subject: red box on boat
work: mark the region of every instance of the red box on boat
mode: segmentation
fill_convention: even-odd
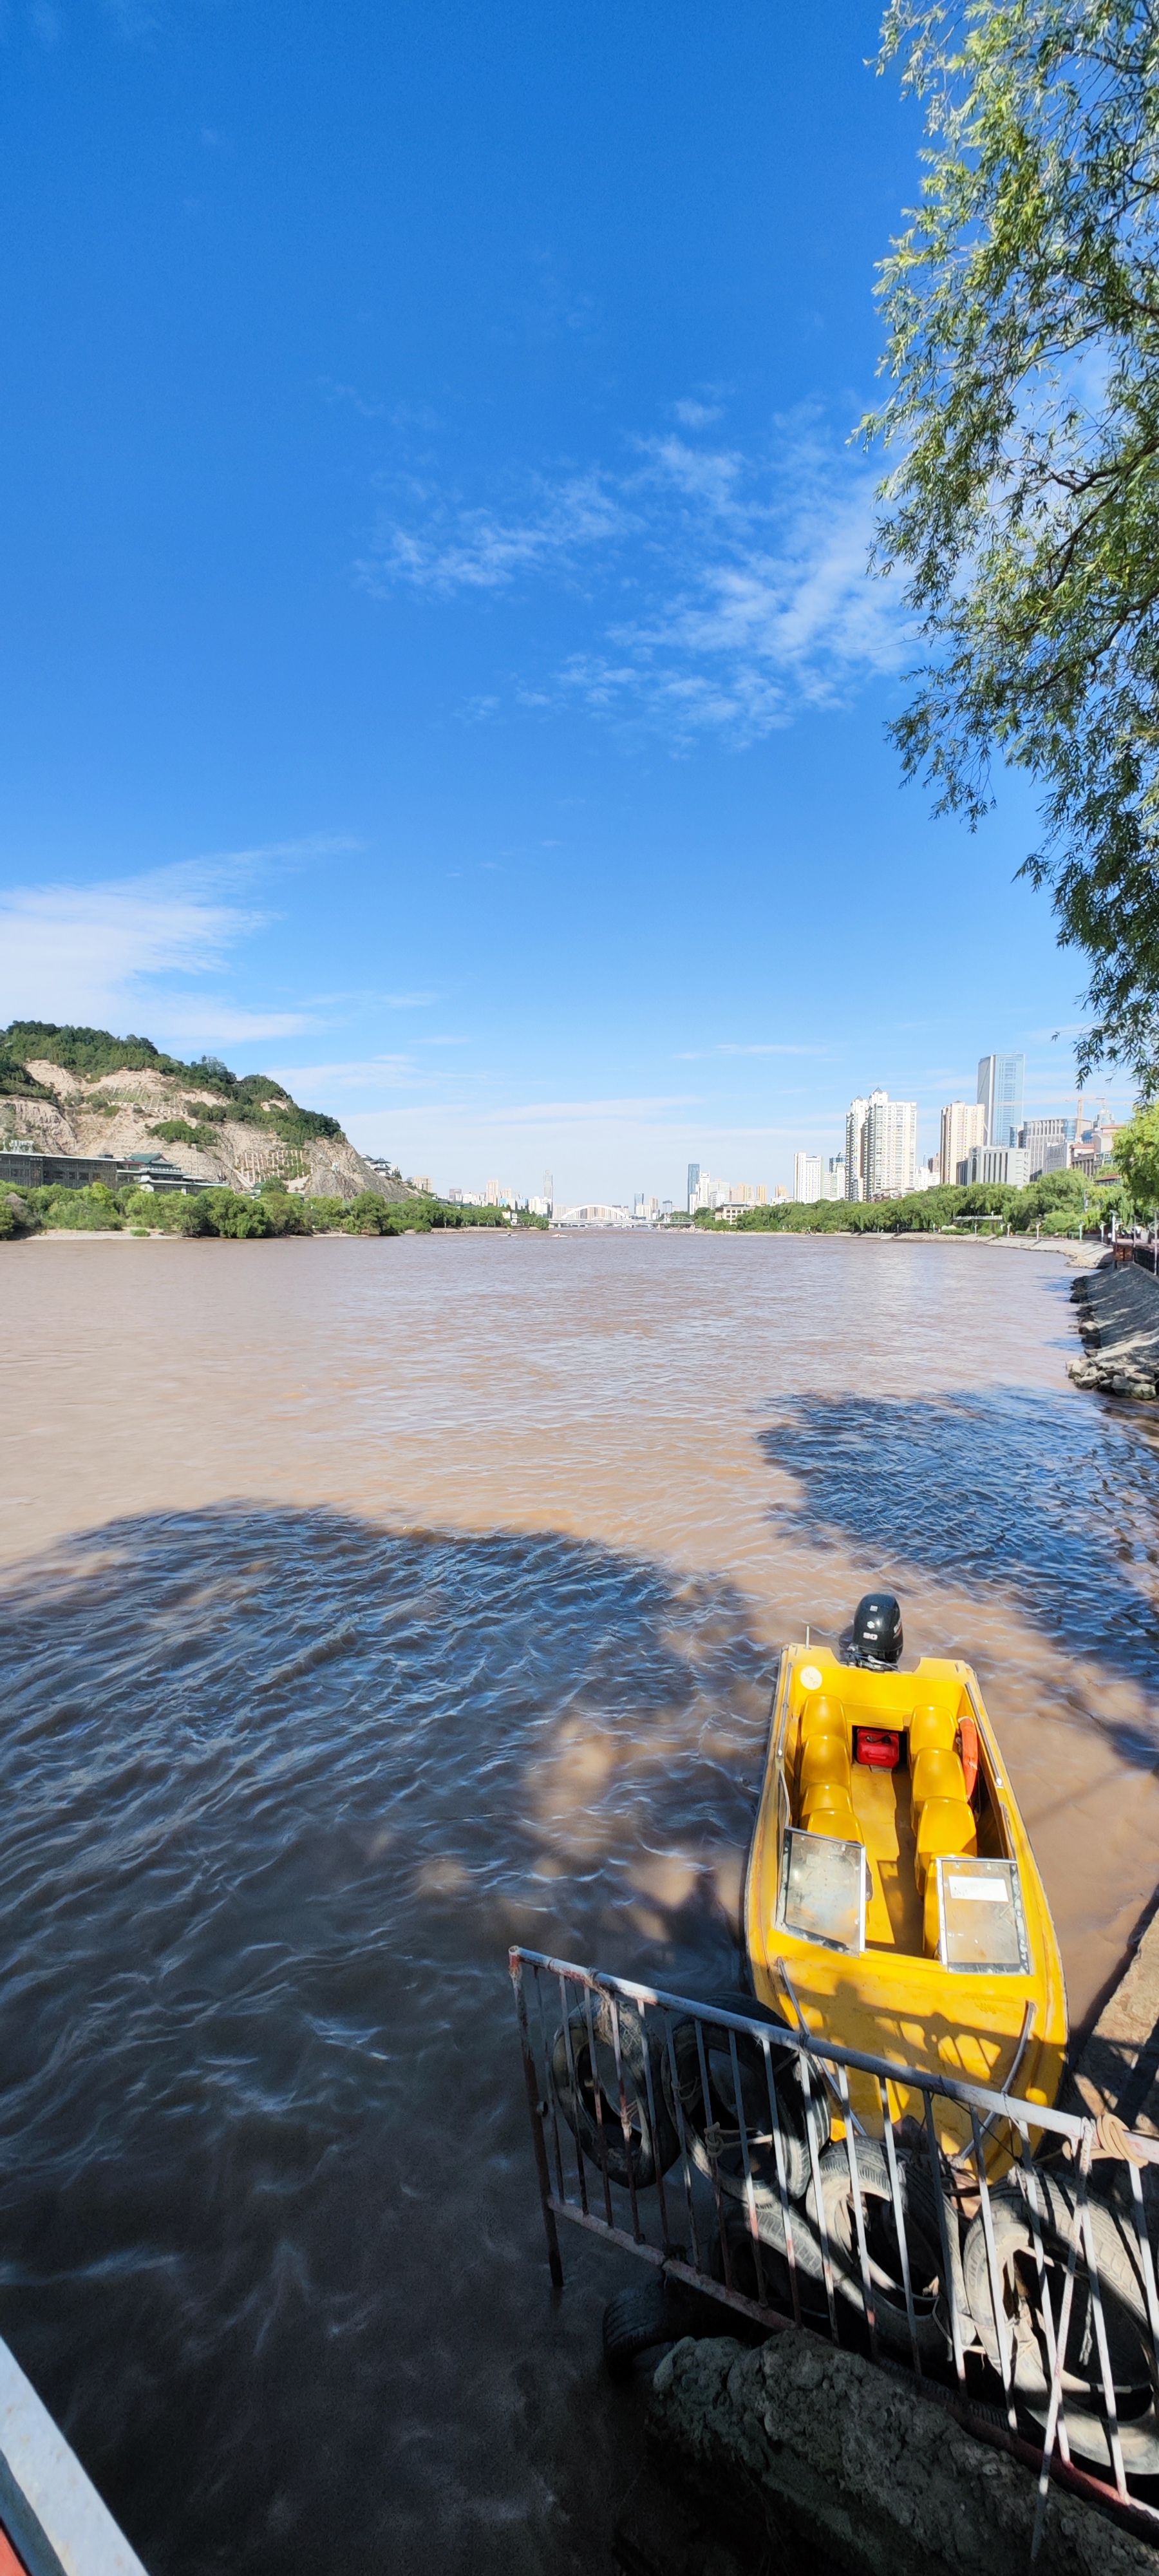
[[[900,1735],[895,1732],[864,1727],[854,1729],[854,1759],[867,1766],[892,1770],[897,1767],[900,1759]]]

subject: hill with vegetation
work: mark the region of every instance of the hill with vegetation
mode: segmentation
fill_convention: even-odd
[[[352,1201],[362,1193],[404,1201],[415,1193],[396,1171],[382,1172],[358,1153],[334,1116],[302,1108],[274,1077],[258,1074],[239,1077],[214,1055],[186,1064],[138,1036],[119,1037],[103,1029],[16,1020],[0,1033],[0,1147],[22,1137],[46,1153],[129,1156],[161,1151],[192,1178],[250,1194],[268,1180],[281,1181],[292,1192]]]

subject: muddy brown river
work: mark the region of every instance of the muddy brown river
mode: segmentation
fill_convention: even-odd
[[[977,1666],[1056,1911],[1074,2021],[1091,2013],[1159,1879],[1157,1437],[1143,1413],[1071,1390],[1064,1363],[1077,1349],[1064,1259],[1024,1249],[924,1241],[475,1236],[240,1244],[55,1238],[0,1248],[5,1353],[0,1883],[0,2329],[66,2428],[154,2576],[471,2570],[489,2576],[606,2568],[613,2509],[635,2473],[642,2392],[602,2380],[598,2316],[625,2267],[598,2247],[566,2243],[563,2296],[548,2287],[506,1963],[510,1940],[702,1987],[733,1982],[738,1900],[778,1643],[811,1628],[834,1643],[860,1591],[886,1581],[903,1597],[907,1654],[956,1653]]]

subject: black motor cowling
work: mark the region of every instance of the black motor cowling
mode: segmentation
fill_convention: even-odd
[[[900,1604],[892,1592],[876,1591],[863,1595],[854,1614],[851,1661],[855,1664],[872,1669],[889,1669],[896,1666],[902,1653],[904,1640]]]

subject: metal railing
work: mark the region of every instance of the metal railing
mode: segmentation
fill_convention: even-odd
[[[558,2221],[567,2221],[661,2269],[667,2281],[706,2296],[769,2333],[791,2324],[867,2352],[886,2369],[906,2371],[973,2432],[1012,2451],[1039,2474],[1032,2557],[1039,2549],[1050,2479],[1057,2479],[1157,2541],[1159,2512],[1137,2489],[1159,2496],[1159,2305],[1140,2166],[1159,2161],[1159,2143],[1107,2124],[845,2048],[742,1997],[694,2000],[514,1946],[510,1954],[551,2280],[563,2284]],[[872,2135],[850,2099],[849,2070],[874,2080],[881,2115]],[[923,2116],[891,2119],[889,2087],[922,2097]],[[1116,2155],[1112,2192],[1090,2191],[1093,2161]],[[959,2114],[944,2142],[937,2113],[942,2101]],[[964,2111],[971,2143],[959,2145]]]

